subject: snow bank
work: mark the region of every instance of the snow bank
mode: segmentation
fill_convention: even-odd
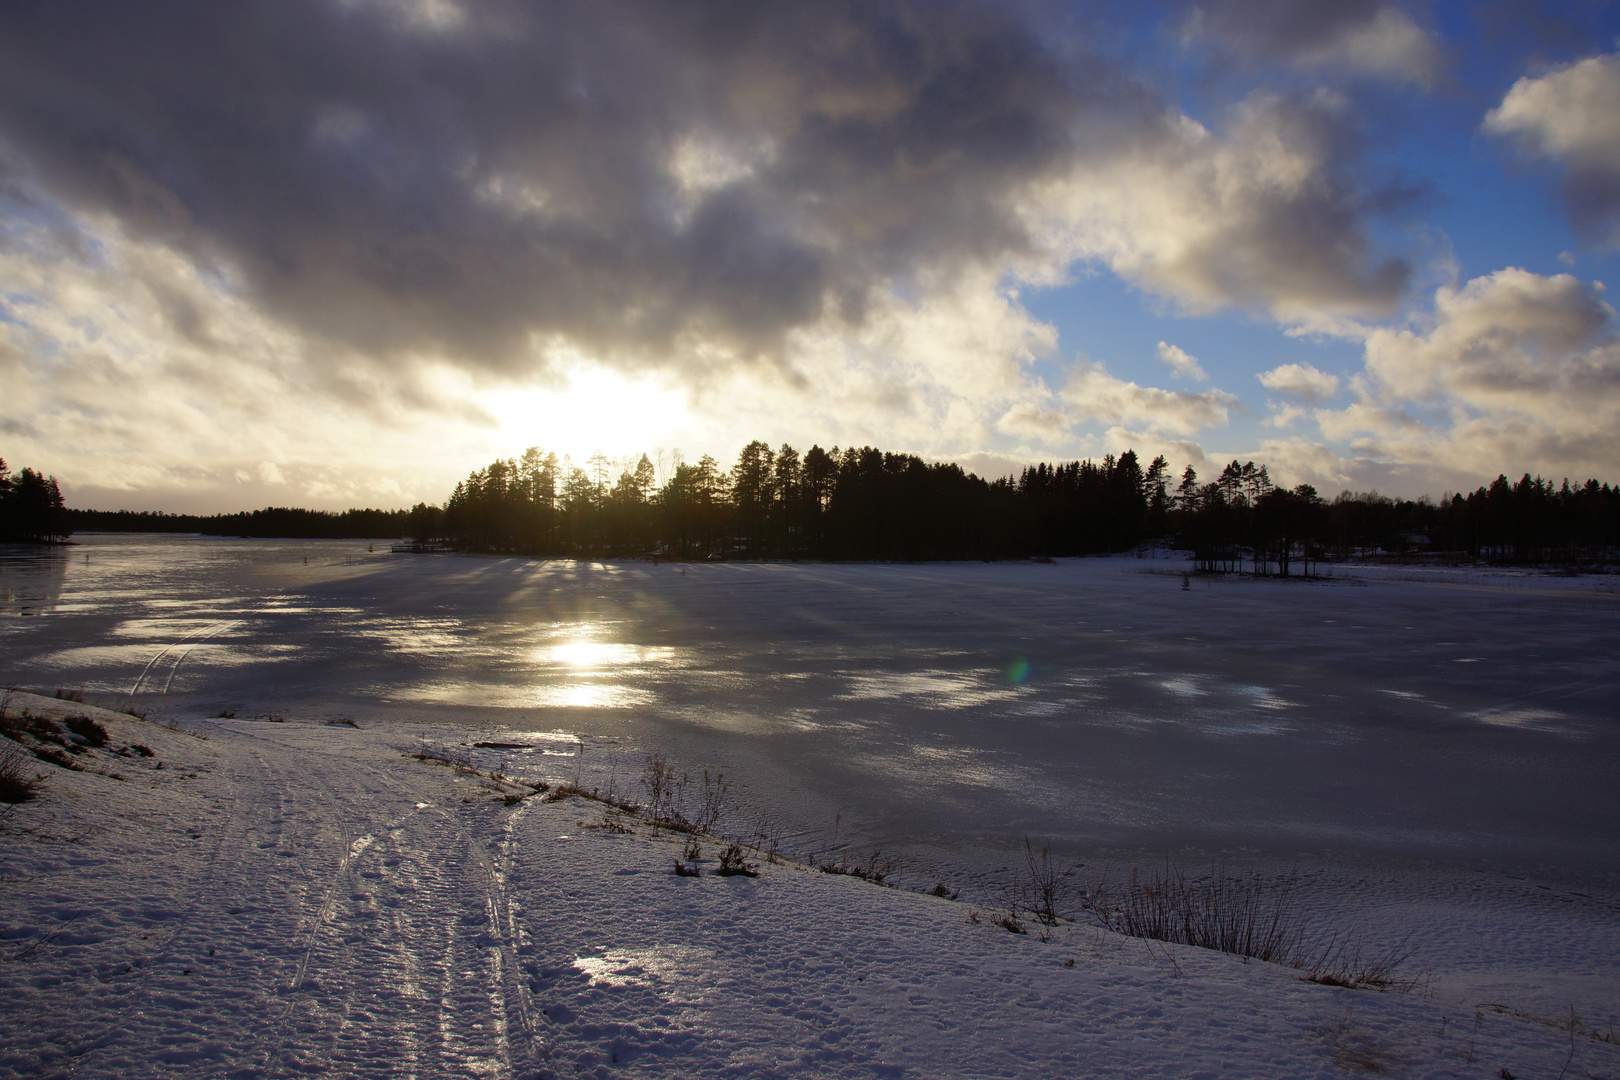
[[[54,718],[86,713],[109,729],[109,746],[79,756],[105,772],[50,770],[42,795],[0,817],[0,1000],[0,1076],[1023,1077],[1333,1077],[1370,1070],[1403,1077],[1606,1076],[1620,1071],[1612,1017],[1543,1015],[1434,984],[1406,994],[1343,990],[1306,983],[1291,969],[1117,936],[1078,922],[1060,924],[1049,941],[1007,933],[969,905],[767,862],[756,879],[673,875],[680,839],[628,820],[629,833],[603,829],[604,806],[577,798],[547,803],[514,781],[566,778],[567,759],[532,755],[507,780],[406,756],[426,740],[460,752],[467,728],[197,719],[179,732],[92,707],[13,693],[6,707]],[[1523,915],[1516,936],[1557,935],[1561,909]],[[110,752],[137,741],[155,753],[137,761]]]

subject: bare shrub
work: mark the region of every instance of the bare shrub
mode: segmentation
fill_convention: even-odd
[[[611,815],[608,811],[604,811],[602,819],[595,823],[581,823],[582,827],[614,835],[620,835],[633,834],[633,830]]]
[[[28,756],[11,747],[0,748],[0,801],[9,804],[18,804],[32,799],[42,784],[40,778],[33,774]]]
[[[70,731],[82,738],[89,746],[98,748],[106,745],[110,736],[105,727],[87,715],[65,717],[61,722]]]
[[[1067,908],[1073,870],[1060,870],[1052,860],[1049,845],[1045,844],[1037,854],[1027,836],[1024,841],[1025,851],[1025,875],[1022,885],[1024,894],[1022,906],[1044,926],[1053,927],[1064,918],[1062,911]]]
[[[1266,961],[1292,963],[1305,952],[1305,928],[1290,902],[1290,881],[1273,892],[1257,876],[1233,877],[1214,867],[1207,877],[1192,880],[1183,869],[1169,863],[1146,879],[1133,867],[1128,884],[1112,905],[1105,889],[1095,891],[1088,906],[1105,926],[1130,936],[1208,948]]]
[[[724,877],[735,876],[758,877],[758,866],[745,861],[743,847],[733,842],[722,852],[716,874]]]
[[[474,772],[469,754],[465,749],[448,747],[442,744],[423,744],[407,755],[413,759],[448,766],[458,773],[466,774]]]
[[[703,774],[703,789],[700,801],[691,818],[691,826],[701,833],[713,833],[728,808],[729,785],[725,781],[724,774],[717,774],[712,778],[706,769]]]
[[[1027,927],[1018,918],[1015,910],[1010,910],[992,921],[997,925],[1014,934],[1024,935],[1028,933]]]
[[[674,770],[665,757],[659,753],[647,756],[640,782],[648,798],[647,814],[653,822],[669,821],[673,812],[676,787],[676,779]]]
[[[880,850],[875,849],[865,862],[820,862],[814,854],[810,857],[809,864],[812,868],[828,874],[853,876],[873,883],[893,886],[887,879],[899,868],[900,860],[896,857],[885,857]]]

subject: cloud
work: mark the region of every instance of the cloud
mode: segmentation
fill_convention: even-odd
[[[545,363],[534,340],[560,337],[600,358],[628,364],[777,361],[785,334],[827,319],[857,326],[870,293],[927,268],[992,262],[1031,246],[1009,194],[1029,178],[1068,167],[1078,152],[1076,123],[1139,91],[1104,61],[1068,70],[1023,20],[989,5],[768,5],[740,9],[730,3],[542,5],[516,2],[277,3],[189,4],[139,16],[116,2],[0,23],[0,127],[22,170],[76,212],[114,214],[137,235],[240,275],[246,294],[269,315],[362,356],[437,355],[507,373]]]
[[[1067,258],[1097,260],[1123,276],[1195,313],[1239,306],[1299,328],[1342,333],[1357,320],[1392,313],[1405,291],[1412,269],[1400,258],[1377,259],[1365,225],[1373,197],[1347,180],[1355,136],[1333,100],[1256,95],[1232,110],[1220,133],[1169,110],[1143,122],[1112,152],[1081,164],[1065,176],[1033,186],[1029,214]]]
[[[1321,402],[1332,398],[1339,390],[1339,379],[1308,364],[1288,363],[1259,374],[1257,378],[1267,388],[1285,396],[1304,402]]]
[[[1363,220],[1370,205],[1350,179],[1348,126],[1297,102],[1251,102],[1220,137],[1183,118],[1131,73],[1016,9],[984,2],[737,6],[716,0],[673,6],[625,0],[562,7],[509,0],[294,0],[170,6],[155,14],[110,1],[0,19],[0,128],[15,171],[75,215],[112,215],[133,235],[238,281],[241,300],[318,345],[391,368],[403,359],[439,358],[507,377],[545,373],[559,344],[610,364],[694,371],[784,362],[788,336],[806,329],[859,330],[874,296],[985,267],[1052,280],[1072,258],[1099,258],[1156,292],[1196,308],[1242,305],[1298,321],[1388,310],[1407,280],[1403,263],[1371,259]],[[1041,190],[1102,184],[1098,200],[1069,200],[1051,230],[1030,202]]]
[[[444,380],[442,371],[419,365],[380,382],[369,378],[369,367],[339,355],[309,356],[304,340],[265,317],[224,281],[160,245],[131,239],[112,221],[76,230],[41,214],[11,214],[0,247],[0,365],[4,368],[8,409],[30,419],[26,430],[9,433],[6,456],[57,473],[72,506],[209,511],[288,501],[289,489],[305,497],[320,489],[344,492],[351,502],[317,499],[323,506],[442,497],[461,470],[454,457],[472,446],[487,455],[492,427],[477,402]],[[423,431],[424,414],[435,420],[431,438]]]
[[[1303,68],[1347,71],[1427,87],[1434,83],[1445,64],[1436,36],[1420,27],[1401,9],[1371,0],[1350,0],[1329,4],[1300,0],[1207,0],[1194,6],[1183,28],[1188,40],[1207,40],[1252,62],[1280,60]]]
[[[1570,215],[1592,244],[1620,245],[1620,54],[1608,54],[1561,66],[1541,76],[1520,78],[1510,89],[1501,105],[1487,114],[1483,126],[1485,131],[1514,139],[1523,153],[1554,159],[1565,165],[1563,192]]]
[[[1376,329],[1366,341],[1366,373],[1358,382],[1359,401],[1342,410],[1320,410],[1315,414],[1325,436],[1352,440],[1357,453],[1405,463],[1425,462],[1478,476],[1527,469],[1552,475],[1613,476],[1620,468],[1620,348],[1615,312],[1598,290],[1567,274],[1544,276],[1511,267],[1436,293],[1434,313],[1423,330]]]
[[[1072,448],[1065,428],[998,429],[999,418],[1051,407],[1055,396],[1026,369],[1056,349],[1056,330],[1032,317],[988,272],[922,285],[919,298],[887,293],[870,300],[860,329],[837,334],[817,326],[789,334],[782,365],[718,367],[697,392],[691,379],[654,371],[636,379],[559,348],[554,379],[522,386],[442,361],[419,358],[380,379],[373,366],[316,346],[245,301],[234,282],[206,272],[160,243],[131,237],[113,220],[67,227],[12,215],[12,229],[0,239],[0,370],[5,372],[9,407],[28,424],[5,424],[7,459],[49,469],[62,480],[71,505],[208,511],[293,502],[332,508],[440,501],[467,470],[535,444],[582,458],[599,449],[614,455],[680,447],[725,458],[751,438],[843,445],[872,443],[947,459],[995,447],[1014,460],[1030,460]]]
[[[1195,394],[1143,386],[1114,377],[1099,365],[1078,366],[1060,394],[1071,422],[1098,421],[1111,425],[1144,424],[1150,431],[1187,436],[1203,428],[1222,426],[1228,423],[1230,412],[1238,406],[1238,399],[1222,391],[1212,390]]]
[[[1263,426],[1280,429],[1289,427],[1307,415],[1307,410],[1301,407],[1293,405],[1285,405],[1275,408],[1271,414],[1260,421]]]
[[[1179,347],[1160,341],[1157,347],[1158,361],[1168,366],[1178,374],[1186,378],[1200,382],[1208,381],[1208,376],[1195,358]]]

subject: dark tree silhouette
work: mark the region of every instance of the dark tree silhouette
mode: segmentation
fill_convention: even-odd
[[[26,467],[16,474],[12,474],[4,460],[0,458],[0,542],[41,543],[60,543],[71,534],[71,527],[61,494],[54,476],[46,476]]]
[[[986,481],[953,465],[867,447],[797,449],[753,440],[728,469],[707,455],[691,465],[676,457],[663,486],[648,455],[616,464],[600,454],[580,466],[536,448],[478,469],[457,485],[443,507],[420,503],[408,510],[350,510],[339,514],[286,507],[212,516],[65,510],[55,480],[28,469],[12,475],[0,461],[0,536],[7,540],[60,541],[72,529],[185,532],[264,537],[409,537],[421,544],[439,540],[460,549],[537,555],[605,557],[654,553],[674,558],[979,559],[1070,556],[1123,551],[1166,536],[1193,553],[1201,570],[1292,574],[1324,555],[1450,553],[1452,557],[1508,563],[1578,565],[1620,562],[1620,488],[1593,480],[1559,485],[1527,474],[1514,484],[1503,475],[1472,493],[1409,501],[1347,491],[1326,503],[1312,487],[1278,488],[1262,463],[1231,461],[1207,484],[1189,464],[1172,489],[1173,470],[1162,455],[1143,468],[1134,450],[1094,460],[1034,464],[1015,476]]]

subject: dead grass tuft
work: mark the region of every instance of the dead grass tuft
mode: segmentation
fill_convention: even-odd
[[[1181,867],[1168,861],[1149,876],[1133,868],[1126,884],[1115,891],[1103,883],[1087,894],[1084,906],[1104,927],[1130,936],[1210,949],[1301,969],[1306,980],[1343,988],[1411,990],[1419,978],[1405,976],[1397,970],[1412,956],[1406,938],[1386,950],[1372,950],[1354,935],[1313,934],[1293,902],[1293,878],[1271,883],[1257,873],[1230,873],[1218,866],[1202,877],[1192,877]]]

